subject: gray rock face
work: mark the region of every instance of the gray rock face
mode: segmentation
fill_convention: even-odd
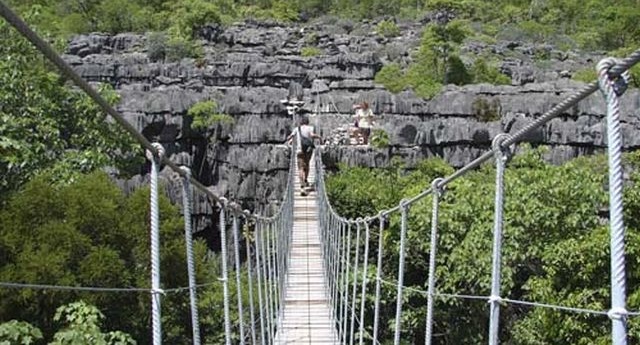
[[[191,165],[195,175],[219,194],[237,201],[245,208],[267,209],[269,204],[280,199],[284,190],[290,151],[282,143],[294,127],[280,101],[287,97],[292,84],[302,88],[305,104],[303,111],[312,114],[311,121],[321,135],[327,135],[337,128],[352,123],[352,104],[367,100],[376,115],[376,125],[389,134],[391,145],[388,149],[328,145],[322,157],[331,169],[339,162],[376,167],[385,166],[392,156],[401,156],[410,167],[425,158],[439,156],[458,168],[479,156],[490,146],[492,138],[499,133],[516,133],[572,93],[585,86],[566,78],[595,58],[556,51],[551,47],[539,47],[516,42],[503,42],[492,45],[468,41],[463,50],[470,55],[493,51],[503,55],[502,70],[512,78],[512,86],[472,85],[461,87],[447,86],[442,93],[431,100],[422,99],[409,90],[394,95],[373,81],[374,77],[385,61],[411,61],[410,54],[419,41],[421,23],[400,25],[403,36],[391,39],[382,38],[375,33],[375,23],[352,24],[342,23],[286,27],[271,23],[247,23],[227,27],[209,26],[200,30],[205,57],[199,60],[187,59],[174,63],[151,63],[145,51],[145,36],[130,34],[111,36],[96,34],[79,36],[71,40],[65,58],[83,77],[93,82],[106,82],[114,85],[122,98],[117,107],[137,129],[150,139],[160,141],[174,161]],[[549,160],[559,163],[581,154],[601,151],[605,148],[604,103],[600,95],[596,93],[527,137],[528,142],[550,145]],[[233,116],[234,124],[221,126],[217,132],[221,141],[216,144],[191,128],[186,112],[197,101],[215,99],[223,112]],[[640,103],[638,90],[629,90],[622,99],[623,123],[626,149],[640,147],[638,112]],[[194,206],[201,217],[200,228],[208,226],[211,207],[201,195]],[[302,58],[301,49],[309,46],[319,47],[321,55]],[[552,56],[547,66],[537,66],[533,58],[541,54]],[[142,177],[123,183],[125,189],[143,182]],[[178,199],[180,189],[170,188],[169,194]],[[173,181],[170,173],[165,171],[166,180]]]

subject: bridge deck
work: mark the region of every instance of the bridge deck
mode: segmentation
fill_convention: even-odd
[[[309,196],[301,196],[299,183],[296,177],[296,194],[294,202],[294,218],[291,251],[291,260],[287,278],[287,285],[285,293],[284,309],[279,319],[275,344],[339,344],[337,334],[331,318],[330,304],[325,291],[325,281],[319,235],[317,214],[316,195],[315,191],[310,191]],[[314,176],[312,167],[309,182],[313,182]]]

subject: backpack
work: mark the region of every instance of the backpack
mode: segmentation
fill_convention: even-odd
[[[313,140],[310,138],[301,135],[300,128],[299,126],[298,129],[298,134],[300,138],[301,150],[304,153],[310,153],[314,150],[315,146]]]

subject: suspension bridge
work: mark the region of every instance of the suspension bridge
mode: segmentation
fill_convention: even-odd
[[[426,296],[425,344],[433,342],[434,300],[440,298],[480,299],[488,302],[489,325],[487,338],[490,345],[499,344],[500,310],[504,304],[518,304],[567,312],[606,315],[611,319],[611,340],[614,345],[627,344],[627,319],[640,314],[626,309],[623,208],[619,98],[623,96],[629,77],[626,71],[640,60],[640,49],[623,60],[608,58],[598,64],[598,79],[571,95],[526,127],[514,133],[496,136],[491,149],[451,175],[436,179],[419,194],[401,201],[397,206],[355,219],[346,219],[336,212],[327,196],[324,167],[321,158],[323,147],[316,148],[310,176],[312,190],[305,196],[298,193],[302,188],[297,178],[295,140],[292,149],[286,188],[279,211],[270,216],[254,214],[215,194],[191,176],[189,168],[178,166],[167,158],[161,145],[150,142],[133,127],[16,15],[0,1],[0,14],[39,49],[61,72],[85,92],[147,150],[147,158],[151,161],[150,206],[151,288],[101,288],[0,282],[2,288],[55,289],[88,291],[143,291],[149,293],[152,301],[150,310],[154,345],[162,344],[162,299],[164,294],[180,290],[189,290],[194,344],[201,344],[197,304],[197,288],[191,244],[191,202],[194,189],[209,196],[218,205],[224,302],[224,342],[246,344],[402,344],[402,318],[405,288],[404,279],[406,237],[411,204],[430,196],[432,201],[428,278],[427,291],[418,291]],[[601,91],[607,103],[610,217],[611,301],[610,310],[594,310],[511,299],[501,295],[501,262],[504,191],[504,173],[514,145],[597,90]],[[487,296],[470,296],[442,293],[437,290],[435,269],[438,244],[438,225],[439,203],[447,185],[488,161],[493,161],[496,167],[491,290]],[[188,261],[189,286],[163,290],[160,283],[159,250],[158,171],[162,163],[182,177],[185,238]],[[399,217],[400,231],[398,273],[393,277],[383,277],[381,268],[386,255],[383,250],[383,234],[392,215]],[[382,285],[395,289],[395,312],[390,339],[381,339],[380,308]],[[248,301],[243,301],[240,281],[244,273],[248,281]],[[251,227],[251,235],[241,239],[240,224]],[[237,290],[233,299],[229,281],[235,278]],[[243,242],[246,249],[246,263],[241,262],[240,253]],[[232,321],[231,309],[237,309],[238,317]],[[367,308],[374,309],[373,315],[365,314]]]

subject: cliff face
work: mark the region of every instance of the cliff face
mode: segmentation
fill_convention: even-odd
[[[350,146],[330,146],[323,158],[330,165],[340,162],[370,166],[384,166],[393,154],[402,157],[410,166],[427,157],[440,156],[455,166],[462,166],[486,150],[496,134],[518,130],[584,85],[568,79],[574,71],[593,66],[601,56],[565,53],[546,46],[536,46],[518,42],[502,42],[491,45],[479,42],[467,42],[462,50],[465,61],[482,52],[491,52],[502,60],[501,70],[512,77],[512,86],[470,85],[462,87],[447,86],[441,94],[430,100],[425,100],[408,91],[392,94],[373,81],[376,72],[389,60],[410,63],[411,51],[418,45],[421,23],[400,24],[402,36],[394,39],[383,38],[375,33],[375,23],[358,23],[338,22],[286,27],[273,24],[248,22],[225,28],[214,26],[203,28],[200,32],[205,53],[204,59],[185,59],[176,63],[153,62],[148,58],[144,35],[124,34],[113,36],[95,34],[75,37],[69,44],[66,59],[86,80],[111,83],[122,96],[118,108],[136,128],[150,139],[160,141],[174,161],[190,165],[198,178],[217,192],[252,208],[270,207],[264,200],[276,201],[281,197],[288,165],[289,150],[281,144],[292,128],[292,122],[280,102],[293,91],[304,94],[305,108],[321,134],[325,136],[338,127],[351,123],[351,106],[358,101],[368,101],[378,118],[376,123],[390,135],[391,147],[382,150]],[[558,163],[579,155],[603,151],[605,146],[604,103],[599,93],[587,99],[528,138],[531,143],[550,145],[549,160]],[[220,129],[221,142],[214,147],[205,138],[192,130],[186,112],[192,104],[205,99],[214,99],[224,112],[233,116],[235,122]],[[640,146],[640,136],[635,135],[640,124],[637,118],[638,90],[629,90],[622,101],[625,148],[630,149]],[[322,54],[303,58],[300,51],[311,46],[317,47]],[[535,60],[541,51],[549,58],[544,63]],[[210,207],[196,205],[197,210],[208,214]],[[139,177],[125,184],[136,186]]]

